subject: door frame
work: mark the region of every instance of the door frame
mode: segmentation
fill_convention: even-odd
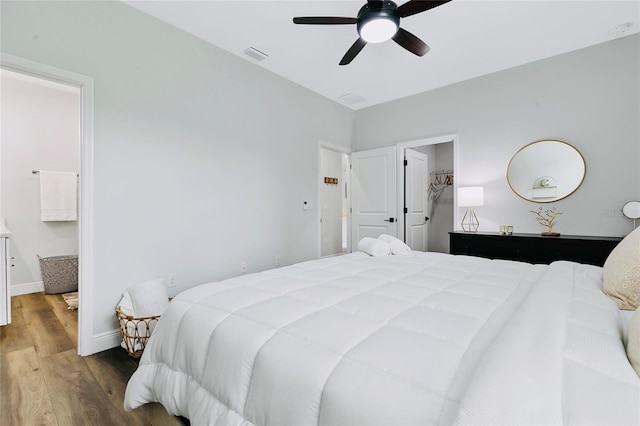
[[[405,230],[405,223],[404,214],[399,214],[405,204],[404,193],[405,182],[404,169],[405,150],[422,146],[453,142],[453,167],[454,171],[458,171],[459,152],[458,154],[459,138],[458,133],[427,137],[403,142],[396,143],[397,155],[397,180],[397,198],[398,220],[398,226],[399,230]],[[457,205],[456,195],[457,193],[457,180],[454,179],[453,187],[454,191],[454,207]],[[454,223],[458,223],[458,209],[454,208]]]
[[[341,154],[346,154],[349,158],[349,163],[352,150],[349,148],[321,141],[318,142],[317,157],[317,181],[316,216],[316,223],[318,224],[317,237],[317,258],[322,258],[322,227],[321,220],[322,214],[321,210],[322,204],[322,187],[324,180],[321,167],[322,149],[337,152]],[[351,252],[351,212],[347,211],[347,253]],[[350,173],[346,173],[350,181],[346,182],[347,186],[347,206],[351,207],[351,188]]]
[[[29,75],[34,77],[74,86],[80,88],[80,147],[79,212],[78,224],[79,232],[79,266],[78,277],[79,285],[78,332],[77,353],[82,356],[89,355],[95,352],[93,342],[93,319],[92,315],[94,278],[93,266],[94,262],[93,237],[94,213],[93,186],[94,182],[93,173],[94,115],[94,82],[93,78],[12,55],[0,52],[0,67],[16,72]]]

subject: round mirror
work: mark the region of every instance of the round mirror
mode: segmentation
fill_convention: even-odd
[[[517,195],[526,200],[539,203],[548,203],[557,201],[567,197],[577,190],[584,178],[586,170],[586,165],[583,157],[576,148],[565,142],[554,140],[541,140],[529,144],[520,149],[511,159],[507,168],[507,180],[510,187]]]
[[[624,215],[628,218],[632,219],[636,219],[640,218],[640,202],[636,201],[630,201],[632,202],[627,202],[623,207],[622,211]]]

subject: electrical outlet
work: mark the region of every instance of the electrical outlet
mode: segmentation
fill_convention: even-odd
[[[282,266],[281,265],[281,258],[278,254],[277,256],[276,254],[274,262],[276,267]]]
[[[246,262],[243,262],[240,264],[241,274],[246,274],[247,272],[247,266]]]
[[[168,288],[172,288],[177,286],[177,280],[176,273],[169,273],[167,276],[167,286]]]

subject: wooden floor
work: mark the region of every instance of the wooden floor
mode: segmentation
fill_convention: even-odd
[[[0,328],[0,425],[165,425],[183,425],[189,423],[185,420],[170,416],[160,404],[148,404],[130,413],[124,411],[123,402],[126,383],[137,367],[137,362],[129,357],[123,349],[116,348],[87,357],[77,356],[77,311],[70,311],[60,295],[46,295],[42,292],[12,297],[12,324]]]

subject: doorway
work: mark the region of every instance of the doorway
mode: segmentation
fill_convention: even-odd
[[[384,233],[413,243],[412,250],[449,253],[449,232],[453,230],[454,215],[453,200],[455,182],[453,173],[457,159],[457,135],[445,135],[422,139],[386,147],[351,153],[352,169],[352,196],[351,221],[352,244],[354,248],[363,237],[377,237]],[[414,179],[407,184],[405,168],[406,153],[409,151],[415,153],[416,165],[409,174]],[[438,186],[438,194],[433,194],[431,183],[437,178],[446,182],[444,188]]]
[[[93,321],[91,315],[91,309],[93,289],[93,252],[92,248],[93,234],[93,168],[93,79],[79,74],[49,66],[41,63],[2,53],[1,57],[0,68],[26,77],[39,79],[45,84],[54,84],[61,85],[77,92],[78,98],[78,125],[75,131],[78,142],[78,188],[78,212],[76,249],[78,253],[79,266],[78,271],[78,291],[79,295],[78,324],[78,336],[77,347],[79,355],[89,355],[99,350],[93,341]],[[37,175],[32,172],[37,172],[40,166],[29,167],[28,173],[33,176]],[[12,230],[15,240],[17,231]]]
[[[1,68],[0,75],[2,90],[2,131],[0,192],[2,196],[0,215],[12,231],[9,242],[12,247],[12,257],[9,289],[12,296],[44,291],[63,294],[72,306],[78,307],[72,300],[77,301],[77,259],[79,248],[79,234],[77,218],[77,186],[80,161],[80,88],[67,85]]]
[[[350,157],[348,152],[339,147],[326,144],[320,144],[320,163],[319,167],[320,173],[319,179],[320,183],[319,194],[320,218],[320,257],[333,256],[349,252],[350,248],[349,240],[350,212]]]
[[[449,253],[449,232],[453,230],[454,216],[453,204],[455,183],[454,174],[457,158],[457,134],[426,138],[397,144],[398,170],[404,170],[407,153],[416,151],[426,155],[428,159],[426,179],[428,183],[417,191],[411,187],[412,183],[407,181],[404,173],[398,173],[398,203],[399,209],[408,213],[399,215],[398,220],[399,234],[405,233],[407,243],[411,238],[411,232],[426,236],[423,247],[425,251]],[[421,215],[422,195],[425,199],[425,230],[423,235],[419,233],[420,228],[414,225],[420,223]],[[419,243],[415,249],[419,250],[422,248]],[[423,169],[417,168],[418,172]],[[409,212],[413,209],[414,213]]]

